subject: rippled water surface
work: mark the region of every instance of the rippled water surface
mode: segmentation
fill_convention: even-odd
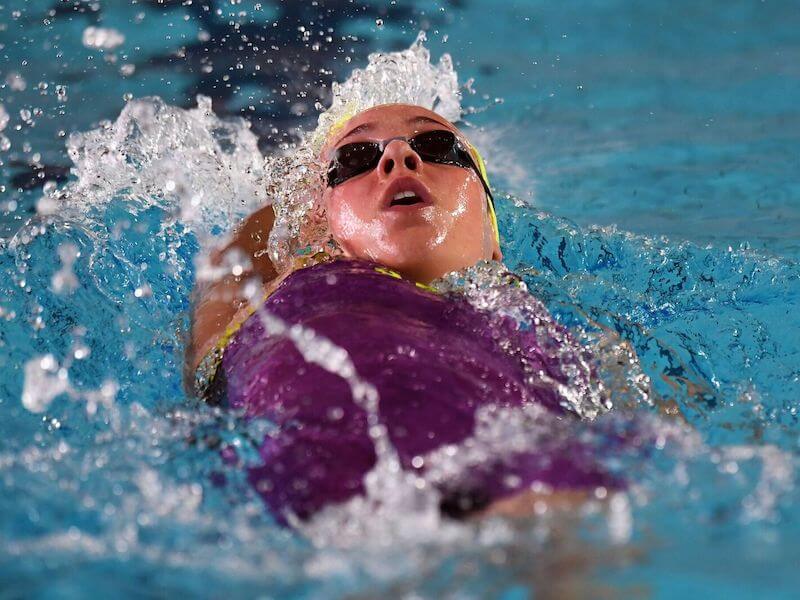
[[[793,597],[799,584],[797,411],[800,398],[800,346],[796,314],[800,304],[800,11],[793,2],[675,2],[661,6],[628,2],[429,2],[0,2],[0,597],[86,597],[89,593],[222,595],[275,597],[486,596]],[[301,533],[277,526],[245,479],[245,467],[258,459],[253,444],[270,425],[194,403],[182,390],[183,349],[199,248],[267,197],[263,160],[314,127],[334,81],[345,81],[371,52],[407,49],[422,29],[434,62],[449,52],[463,93],[465,130],[485,155],[496,194],[506,262],[550,311],[605,359],[604,381],[614,405],[610,411],[567,432],[599,447],[619,435],[634,440],[629,450],[604,458],[607,467],[632,482],[626,493],[599,493],[578,508],[538,510],[529,519],[444,520],[388,469],[371,479],[381,502],[329,513]],[[489,450],[507,439],[534,444],[535,415],[485,421],[484,442]],[[524,302],[501,304],[475,276],[470,294],[524,314]],[[239,462],[223,461],[227,448],[237,449]]]

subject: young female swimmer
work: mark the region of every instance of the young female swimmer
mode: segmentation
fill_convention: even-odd
[[[196,375],[196,392],[209,401],[241,410],[249,417],[266,417],[278,425],[277,433],[264,439],[259,449],[263,464],[249,469],[249,478],[276,517],[307,519],[327,505],[341,503],[364,491],[363,477],[376,463],[375,449],[367,430],[367,412],[354,401],[346,380],[304,360],[291,341],[267,333],[246,298],[241,282],[257,276],[264,288],[263,309],[288,323],[304,325],[348,352],[359,376],[374,386],[379,396],[379,415],[404,469],[425,471],[424,456],[446,444],[456,444],[474,434],[476,410],[482,406],[519,407],[534,402],[566,419],[574,417],[562,407],[554,387],[531,381],[530,372],[543,374],[543,379],[566,383],[562,369],[543,353],[533,331],[519,331],[511,320],[476,309],[463,298],[438,294],[426,285],[447,273],[502,257],[492,198],[481,158],[455,125],[423,107],[391,103],[357,113],[324,144],[320,157],[328,166],[323,201],[331,234],[344,256],[279,274],[263,251],[275,217],[269,205],[248,217],[230,244],[212,258],[219,263],[227,251],[242,252],[251,259],[252,271],[225,277],[197,292],[187,364]],[[476,467],[456,480],[439,484],[442,513],[455,517],[486,512],[524,514],[538,497],[530,488],[554,490],[551,500],[560,502],[597,486],[616,487],[619,482],[598,467],[589,450],[576,443],[550,451],[524,452]],[[500,340],[511,338],[519,351],[510,354]]]

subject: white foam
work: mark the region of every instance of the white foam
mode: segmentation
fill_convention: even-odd
[[[209,97],[197,96],[197,108],[186,110],[168,105],[158,98],[144,98],[129,102],[115,121],[85,133],[72,134],[67,143],[68,153],[74,164],[72,171],[78,179],[53,195],[60,212],[67,211],[69,217],[84,221],[91,214],[98,215],[114,202],[123,202],[133,214],[157,205],[197,231],[201,241],[211,235],[211,230],[228,231],[243,217],[265,203],[267,198],[263,182],[263,160],[258,150],[256,136],[250,131],[248,123],[241,119],[222,120],[213,113]]]

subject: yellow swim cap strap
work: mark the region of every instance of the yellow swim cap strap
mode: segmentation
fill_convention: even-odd
[[[489,182],[485,162],[475,146],[470,144],[469,146],[478,168],[481,177],[482,177],[487,189],[489,188]],[[490,218],[496,240],[499,246],[500,243],[499,228],[492,195],[487,192],[487,201]]]
[[[359,111],[357,105],[353,105],[347,107],[335,120],[330,127],[327,133],[327,137],[329,138],[340,133],[348,121],[354,117]]]

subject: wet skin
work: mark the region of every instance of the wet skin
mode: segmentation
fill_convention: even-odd
[[[388,143],[377,166],[336,186],[324,189],[323,200],[332,236],[347,256],[368,259],[385,265],[416,281],[427,283],[449,272],[472,266],[481,260],[498,259],[502,256],[493,232],[483,185],[474,170],[459,166],[424,162],[406,141],[396,139]],[[337,147],[360,141],[381,141],[398,137],[411,137],[422,132],[445,129],[454,132],[466,147],[465,138],[457,128],[437,114],[418,106],[395,104],[375,107],[352,117],[322,149],[321,160],[327,165]],[[416,193],[418,202],[392,203],[392,197],[405,191]]]

